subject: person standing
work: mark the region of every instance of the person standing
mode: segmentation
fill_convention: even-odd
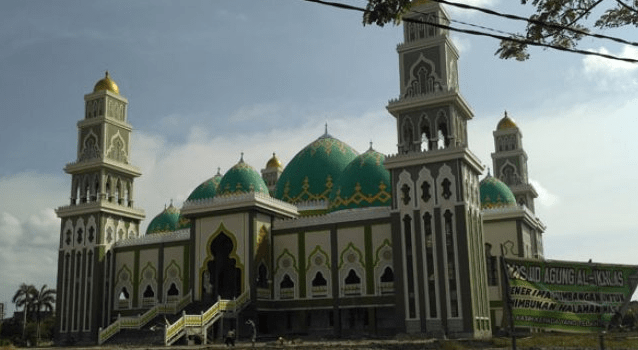
[[[226,336],[225,342],[226,346],[230,346],[234,347],[235,345],[235,330],[231,328],[228,332]]]

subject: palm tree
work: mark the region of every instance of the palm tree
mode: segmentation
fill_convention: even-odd
[[[27,312],[31,305],[33,297],[34,292],[37,292],[36,288],[32,285],[28,285],[24,282],[16,292],[11,301],[16,304],[16,308],[23,307],[23,312],[24,316],[22,337],[24,340],[25,336],[26,322],[27,316]]]
[[[56,290],[47,288],[47,284],[44,284],[39,291],[34,288],[32,298],[32,302],[33,308],[36,312],[37,330],[37,343],[39,343],[40,339],[41,310],[48,311],[52,311],[55,304],[55,298]]]

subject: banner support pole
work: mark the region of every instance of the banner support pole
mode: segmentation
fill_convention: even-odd
[[[504,248],[503,244],[500,245],[501,253],[501,257],[500,257],[502,276],[503,297],[505,300],[504,304],[505,304],[507,310],[510,336],[511,338],[512,350],[516,350],[516,337],[515,333],[513,316],[512,311],[512,303],[510,293],[509,281],[509,277],[507,269],[507,265],[505,261],[505,255]]]

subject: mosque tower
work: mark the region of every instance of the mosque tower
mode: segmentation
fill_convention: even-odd
[[[449,25],[449,17],[437,2],[417,1],[404,17],[404,43],[398,45],[400,76],[400,97],[389,102],[387,109],[397,120],[398,154],[385,159],[385,165],[391,174],[393,189],[391,213],[393,245],[395,260],[395,290],[398,311],[408,333],[420,333],[481,338],[491,336],[483,232],[479,197],[478,176],[484,170],[479,160],[468,148],[467,123],[473,116],[471,109],[459,92],[457,66],[458,52],[448,36],[447,30],[437,25]]]
[[[522,144],[522,133],[512,118],[511,119],[505,111],[503,118],[499,122],[496,129],[493,133],[495,148],[495,152],[491,154],[494,171],[494,176],[502,181],[509,186],[516,199],[517,205],[524,205],[534,213],[534,200],[538,195],[533,185],[529,183],[527,164],[527,156]]]
[[[118,86],[109,76],[108,71],[104,78],[97,82],[92,92],[84,96],[85,104],[85,117],[77,123],[78,131],[77,160],[66,165],[64,171],[72,176],[70,202],[68,206],[59,207],[56,211],[61,220],[56,309],[56,332],[60,342],[71,341],[84,342],[96,339],[98,329],[112,323],[111,306],[113,302],[113,277],[114,261],[112,249],[115,242],[139,235],[139,223],[145,216],[143,210],[134,207],[134,179],[141,175],[140,170],[130,164],[130,144],[132,127],[127,121],[127,99],[120,95]]]

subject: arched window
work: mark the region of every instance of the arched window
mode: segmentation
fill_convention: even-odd
[[[412,124],[408,118],[404,122],[402,129],[403,145],[403,152],[406,153],[410,152],[412,149],[414,141],[414,136]]]
[[[357,284],[361,283],[361,279],[356,273],[354,270],[355,269],[351,269],[348,274],[345,280],[345,283],[346,285],[351,284]]]
[[[323,286],[327,286],[327,280],[324,278],[322,273],[321,272],[317,272],[314,279],[312,281],[312,286],[315,287]]]
[[[170,297],[179,296],[179,291],[177,288],[175,283],[171,283],[171,284],[167,292],[167,295]]]
[[[123,287],[119,295],[119,300],[122,301],[128,301],[130,296],[128,291],[127,291],[126,287]]]
[[[257,287],[260,288],[268,288],[268,284],[267,269],[264,263],[261,263],[258,268]]]
[[[403,184],[403,185],[401,188],[402,196],[402,200],[405,206],[409,204],[411,200],[410,193],[410,186],[406,185],[408,184]]]
[[[147,285],[147,286],[143,294],[143,297],[146,298],[152,298],[156,295],[155,294],[151,286],[152,285]]]
[[[421,118],[420,122],[421,144],[421,149],[422,151],[426,151],[430,150],[430,140],[432,136],[432,134],[430,128],[430,122],[426,115],[422,115]]]
[[[99,187],[100,187],[99,183],[99,179],[97,175],[96,175],[94,179],[94,186],[93,193],[90,200],[95,201],[99,199],[98,195],[100,191]]]
[[[280,288],[284,289],[285,288],[294,288],[294,283],[288,274],[285,274],[280,284]]]
[[[392,270],[388,265],[385,269],[383,274],[381,275],[380,280],[383,283],[389,282],[393,282],[394,280],[394,275]]]

